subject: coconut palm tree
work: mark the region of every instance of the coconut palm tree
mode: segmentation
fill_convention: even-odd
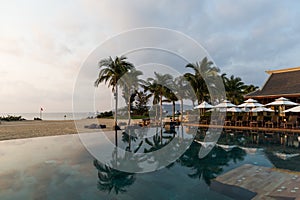
[[[162,124],[162,108],[163,96],[168,95],[166,94],[171,93],[171,86],[173,78],[170,74],[163,74],[165,75],[155,72],[154,71],[155,78],[148,78],[146,83],[145,83],[144,87],[146,91],[150,91],[152,93],[155,100],[155,104],[159,97],[160,109],[160,114],[161,126]]]
[[[255,91],[260,87],[256,86],[255,86],[251,84],[250,85],[246,85],[246,87],[244,91],[244,94],[247,94]]]
[[[146,92],[142,91],[136,91],[135,102],[135,108],[137,112],[137,114],[141,115],[145,115],[149,113],[148,112],[147,105],[152,95],[153,94],[147,94]]]
[[[246,85],[242,81],[240,77],[234,77],[232,74],[229,78],[225,76],[227,75],[226,74],[222,74],[222,79],[223,77],[226,92],[226,96],[228,100],[235,104],[239,104],[243,102],[244,99],[243,98],[244,90],[246,89]]]
[[[100,71],[98,77],[94,83],[95,86],[98,87],[100,83],[105,82],[103,83],[108,84],[108,87],[112,87],[112,92],[114,92],[115,98],[115,115],[114,119],[115,135],[115,144],[117,147],[117,120],[118,100],[118,82],[124,74],[126,74],[130,69],[131,71],[134,67],[135,66],[131,63],[126,61],[127,58],[125,56],[117,57],[116,55],[115,59],[112,59],[112,57],[107,58],[100,60],[98,64]]]
[[[152,104],[155,105],[155,120],[159,119],[158,118],[158,114],[157,105],[159,102],[160,97],[159,96],[159,91],[157,89],[157,84],[153,83],[148,79],[142,86],[144,88],[144,92],[150,92],[150,98],[152,95],[153,99]]]
[[[126,74],[125,73],[121,79],[120,84],[123,90],[123,96],[128,107],[128,125],[130,125],[131,121],[131,108],[133,100],[134,100],[133,95],[135,96],[136,91],[141,83],[144,82],[142,81],[144,80],[137,78],[143,74],[142,72],[133,68],[129,70],[128,71]]]
[[[190,73],[188,73],[184,74],[184,76],[190,83],[190,84],[193,88],[197,98],[199,105],[203,100],[208,100],[209,95],[209,91],[208,88],[207,84],[212,84],[208,86],[210,87],[209,88],[212,88],[214,80],[214,77],[218,76],[219,71],[220,71],[217,67],[213,66],[213,62],[208,60],[206,56],[202,60],[202,61],[194,63],[190,63],[186,65],[186,68],[191,68],[194,72],[194,74]]]
[[[175,117],[175,102],[179,100],[178,99],[174,92],[172,91],[169,92],[165,94],[166,100],[165,98],[164,102],[172,102],[172,118],[174,121]]]
[[[176,95],[180,101],[180,109],[181,114],[180,121],[182,121],[183,113],[183,99],[188,98],[193,99],[192,96],[196,97],[195,96],[195,95],[191,93],[189,95],[187,91],[191,91],[192,88],[187,84],[187,80],[183,77],[185,76],[180,76],[175,78],[175,84],[173,86]]]

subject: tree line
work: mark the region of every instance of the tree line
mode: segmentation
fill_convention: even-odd
[[[138,115],[148,115],[148,105],[151,99],[153,105],[159,105],[159,110],[157,106],[156,107],[155,115],[157,119],[162,116],[162,106],[163,102],[169,102],[173,104],[173,118],[175,114],[175,102],[180,101],[181,109],[181,114],[183,111],[183,99],[190,99],[193,105],[194,106],[204,101],[211,102],[211,96],[214,92],[212,89],[218,90],[214,84],[216,77],[220,77],[225,90],[225,96],[220,98],[226,99],[235,104],[239,104],[243,102],[243,96],[246,94],[258,89],[258,87],[253,85],[248,85],[243,82],[241,78],[233,75],[229,76],[224,73],[220,75],[220,69],[215,66],[213,62],[204,57],[201,61],[187,64],[185,68],[191,70],[179,77],[174,77],[169,74],[162,74],[158,72],[154,72],[154,77],[143,80],[139,77],[144,74],[135,68],[134,64],[130,63],[125,56],[118,57],[113,58],[111,57],[100,60],[98,66],[100,71],[94,85],[97,87],[100,83],[104,83],[109,87],[111,87],[115,97],[115,111],[118,112],[118,88],[120,88],[127,107],[128,118],[129,120],[128,124],[130,124],[131,114]],[[115,115],[115,125],[117,125],[117,115]]]

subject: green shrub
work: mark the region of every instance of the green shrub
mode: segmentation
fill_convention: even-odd
[[[13,116],[9,115],[5,117],[4,116],[0,117],[0,120],[3,121],[21,121],[26,119],[22,118],[22,116]]]
[[[113,117],[113,112],[111,111],[104,111],[106,112],[102,112],[95,117],[97,118],[109,118]]]

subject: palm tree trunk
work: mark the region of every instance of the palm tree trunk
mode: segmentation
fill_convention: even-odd
[[[115,117],[114,121],[115,129],[115,145],[118,146],[117,131],[117,118],[118,102],[118,87],[116,84],[115,97],[115,114],[114,119]]]
[[[157,127],[158,115],[158,106],[159,105],[155,104],[155,124]]]
[[[160,96],[160,125],[162,129],[162,93]]]
[[[128,127],[130,125],[131,121],[131,104],[130,99],[131,101],[131,97],[129,94],[128,101]]]
[[[182,122],[183,118],[183,99],[181,97],[180,101],[181,105],[181,109],[180,122]]]
[[[131,152],[131,131],[129,128],[128,132],[128,136],[129,140],[128,142],[129,152]]]
[[[172,118],[174,122],[175,120],[175,101],[172,101]]]

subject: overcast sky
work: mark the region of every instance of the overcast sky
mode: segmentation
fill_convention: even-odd
[[[259,1],[255,0],[249,1],[214,1],[210,0],[204,1],[193,0],[189,1],[170,0],[154,1],[137,1],[95,0],[49,1],[2,1],[0,8],[0,95],[0,113],[9,112],[38,112],[41,105],[47,112],[72,111],[72,97],[74,84],[82,63],[97,46],[109,38],[123,31],[143,27],[159,27],[177,30],[193,38],[205,48],[223,73],[231,74],[241,77],[245,83],[262,86],[267,77],[265,70],[300,66],[300,42],[300,11],[299,1]]]

